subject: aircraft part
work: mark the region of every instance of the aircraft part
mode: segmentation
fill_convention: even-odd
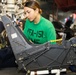
[[[76,37],[74,37],[68,40],[63,40],[62,44],[57,44],[53,45],[49,43],[51,42],[47,42],[43,44],[41,44],[39,45],[30,43],[26,38],[22,32],[18,27],[15,22],[12,22],[11,19],[6,16],[2,16],[1,18],[8,36],[10,43],[16,59],[18,65],[20,70],[23,69],[32,71],[37,70],[50,70],[54,68],[64,68],[70,65],[76,65]]]

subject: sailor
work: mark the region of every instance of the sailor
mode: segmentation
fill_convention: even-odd
[[[38,2],[36,1],[27,1],[29,2],[25,2],[24,7],[24,12],[26,20],[25,25],[23,32],[27,38],[28,39],[35,43],[36,44],[42,44],[51,40],[56,40],[56,32],[54,27],[52,23],[48,20],[42,16],[41,17],[42,11],[40,7]],[[57,42],[53,42],[50,44],[54,44]]]

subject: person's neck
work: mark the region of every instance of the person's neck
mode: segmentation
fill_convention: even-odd
[[[40,21],[40,14],[38,14],[34,21],[34,24],[38,24]]]

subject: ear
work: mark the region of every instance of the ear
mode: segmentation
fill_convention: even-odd
[[[39,13],[39,9],[37,7],[35,11],[38,13]]]

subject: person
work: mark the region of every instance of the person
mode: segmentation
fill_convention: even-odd
[[[67,40],[74,36],[74,34],[72,33],[74,33],[72,29],[70,27],[72,23],[73,23],[71,19],[70,19],[68,20],[67,20],[65,24],[65,28],[64,33],[66,33],[66,40]]]
[[[72,29],[75,37],[76,35],[76,20],[73,20],[75,21],[71,24],[70,29]]]
[[[52,23],[48,20],[42,16],[41,17],[42,11],[38,2],[36,1],[27,1],[29,2],[25,2],[24,7],[24,12],[26,19],[25,26],[23,32],[27,39],[32,41],[33,43],[38,44],[42,44],[47,42],[51,40],[56,40],[56,32],[54,27]],[[56,44],[56,42],[51,42],[51,44]]]

